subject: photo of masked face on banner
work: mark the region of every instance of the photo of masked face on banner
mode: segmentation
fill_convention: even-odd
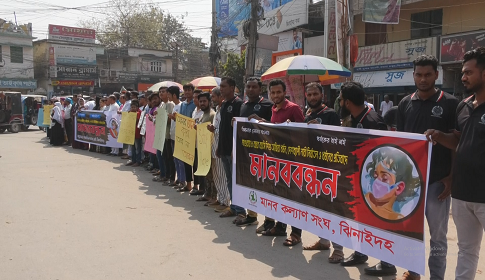
[[[113,118],[110,121],[110,134],[112,138],[117,139],[118,137],[118,133],[119,125],[117,119]]]
[[[361,187],[367,205],[374,214],[387,221],[398,221],[404,219],[414,212],[420,200],[421,190],[421,182],[419,173],[413,161],[405,152],[398,148],[390,146],[382,146],[370,152],[364,161],[361,171]]]

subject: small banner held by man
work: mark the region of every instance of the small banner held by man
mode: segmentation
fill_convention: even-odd
[[[162,108],[158,108],[155,123],[155,127],[154,140],[152,146],[153,148],[162,152],[163,152],[166,136],[166,132],[168,117],[167,111],[166,110]]]
[[[146,116],[145,123],[146,123],[145,138],[144,150],[150,153],[155,154],[156,154],[157,150],[153,148],[153,146],[155,135],[155,125],[152,120],[149,119],[149,116]]]
[[[206,176],[211,168],[211,148],[212,138],[213,134],[207,128],[208,125],[212,123],[207,122],[206,123],[198,124],[197,127],[197,160],[198,158],[197,166],[197,170],[193,175],[200,176]]]
[[[43,125],[49,126],[51,123],[51,110],[53,109],[54,105],[44,105],[43,108]]]
[[[133,145],[135,140],[136,125],[137,119],[137,113],[135,112],[122,112],[120,131],[118,138],[118,142],[124,144]]]
[[[122,148],[122,143],[118,143],[117,139],[119,132],[121,116],[117,112],[107,111],[81,111],[76,114],[74,125],[74,137],[76,141],[93,144],[100,146],[115,148]]]
[[[233,160],[233,204],[240,206],[310,232],[352,249],[421,274],[425,273],[424,215],[431,147],[423,135],[293,123],[281,125],[253,123],[239,117],[234,125]]]
[[[192,166],[194,164],[195,156],[196,129],[194,129],[195,121],[194,119],[186,117],[180,114],[177,114],[176,117],[175,142],[175,147],[173,156],[188,164]]]

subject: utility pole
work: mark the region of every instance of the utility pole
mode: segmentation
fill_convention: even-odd
[[[329,0],[325,0],[324,7],[324,49],[323,56],[326,58],[328,58],[328,47],[329,29]]]
[[[178,49],[179,45],[178,42],[174,41],[176,42],[171,42],[170,44],[175,50],[175,63],[174,80],[176,82],[178,82],[178,70],[179,66],[178,53]]]
[[[251,17],[249,23],[249,39],[248,44],[246,50],[246,80],[254,75],[256,48],[258,37],[258,28],[259,14],[262,10],[260,6],[260,0],[251,0]]]
[[[211,45],[209,51],[210,60],[211,64],[211,73],[212,71],[214,76],[217,76],[217,65],[218,61],[221,57],[217,40],[218,35],[217,34],[217,21],[216,0],[212,0],[212,28],[211,41]]]

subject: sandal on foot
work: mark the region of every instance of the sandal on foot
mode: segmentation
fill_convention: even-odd
[[[301,243],[301,237],[297,235],[292,233],[289,238],[286,239],[283,244],[285,246],[294,246],[300,243]]]
[[[208,201],[210,200],[206,197],[204,196],[199,197],[196,201],[200,201],[198,202],[203,201]]]
[[[321,243],[319,242],[321,241],[318,241],[312,245],[308,246],[304,246],[303,249],[304,250],[329,250],[330,246],[331,245],[325,245]]]
[[[187,186],[183,186],[183,187],[177,189],[177,192],[183,192],[190,191]]]
[[[218,203],[216,199],[211,199],[205,203],[204,206],[208,206],[213,203],[216,202]]]
[[[267,230],[260,233],[264,236],[285,236],[287,235],[286,231],[280,230],[275,227],[274,227],[269,230]]]
[[[334,250],[332,254],[328,259],[329,263],[336,264],[342,263],[340,262],[344,260],[344,255],[343,251],[339,250]]]
[[[227,217],[231,217],[236,216],[235,213],[234,213],[230,210],[228,210],[226,211],[221,214],[220,215],[219,217],[223,218]]]

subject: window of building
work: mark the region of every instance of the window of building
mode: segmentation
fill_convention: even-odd
[[[11,46],[10,47],[10,59],[11,63],[23,63],[23,47]]]
[[[442,34],[442,24],[443,12],[442,8],[437,10],[434,10],[423,12],[411,14],[411,39],[415,39],[431,37],[438,36]]]
[[[365,25],[365,45],[367,46],[385,44],[387,40],[387,25],[383,24],[378,24],[366,22]]]
[[[164,63],[161,61],[151,61],[150,64],[150,71],[153,72],[165,72],[165,63]]]

